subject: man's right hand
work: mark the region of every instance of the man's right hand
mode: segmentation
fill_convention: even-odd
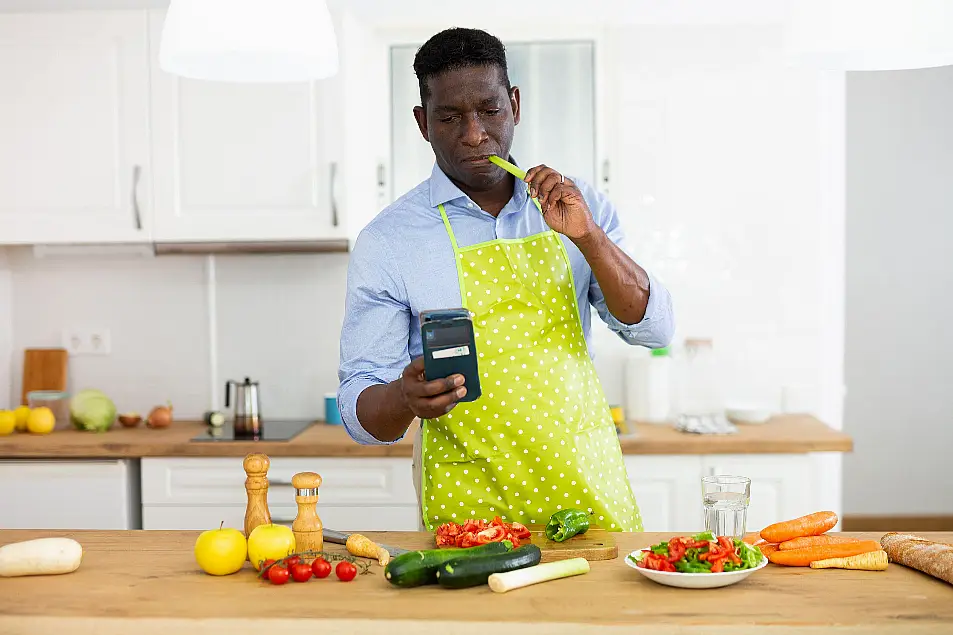
[[[414,360],[404,369],[399,382],[402,396],[407,406],[414,415],[422,419],[430,419],[437,418],[451,411],[466,394],[466,389],[463,385],[465,378],[461,375],[452,375],[446,378],[439,379],[428,382],[425,377],[424,358],[419,357]]]

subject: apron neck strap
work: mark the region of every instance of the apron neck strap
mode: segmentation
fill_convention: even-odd
[[[445,226],[451,242],[455,255],[458,251],[458,245],[453,231],[448,218],[446,214],[445,208],[443,204],[439,204],[439,209],[443,222]]]

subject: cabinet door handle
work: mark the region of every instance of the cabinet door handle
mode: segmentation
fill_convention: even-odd
[[[332,225],[334,227],[338,227],[338,213],[336,195],[336,186],[337,162],[330,162],[330,185],[329,189],[330,193],[331,217]]]
[[[131,193],[131,197],[134,219],[134,225],[137,230],[141,230],[142,228],[141,218],[137,195],[138,184],[141,171],[141,166],[137,164],[133,166],[133,175]]]

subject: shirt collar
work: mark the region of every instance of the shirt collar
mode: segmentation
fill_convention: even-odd
[[[435,207],[458,199],[467,197],[449,178],[435,161],[429,181],[431,207]],[[510,202],[517,210],[522,209],[528,199],[527,184],[517,179],[514,183],[513,197]],[[509,161],[515,165],[519,165],[511,155]],[[508,203],[507,207],[512,207]],[[504,212],[508,211],[504,207]]]

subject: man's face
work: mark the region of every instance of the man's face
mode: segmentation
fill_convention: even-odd
[[[516,87],[509,95],[502,79],[502,71],[496,65],[482,65],[445,72],[428,80],[429,96],[425,108],[415,107],[414,112],[421,134],[432,146],[437,163],[450,178],[475,190],[490,189],[506,176],[505,172],[485,158],[492,153],[507,159],[512,144],[515,125],[519,123],[519,93]]]

